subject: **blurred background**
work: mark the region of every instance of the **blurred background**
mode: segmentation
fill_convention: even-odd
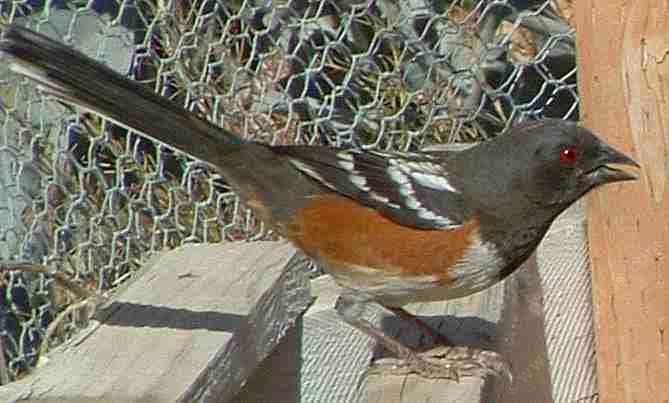
[[[275,144],[321,144],[368,149],[415,151],[434,144],[482,141],[505,133],[513,123],[543,117],[577,120],[579,107],[571,0],[421,0],[301,0],[193,1],[143,0],[45,1],[5,0],[0,3],[0,25],[12,23],[27,26],[65,42],[246,139]],[[36,365],[44,352],[72,337],[87,321],[91,311],[88,299],[110,292],[130,278],[154,252],[188,243],[273,238],[273,234],[250,214],[227,187],[224,180],[206,169],[204,164],[97,117],[42,96],[31,82],[7,71],[7,61],[0,59],[0,261],[37,265],[70,279],[79,288],[65,287],[52,276],[33,270],[0,271],[0,385],[21,377]]]

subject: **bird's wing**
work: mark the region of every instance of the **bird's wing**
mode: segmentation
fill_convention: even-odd
[[[423,229],[445,229],[458,227],[464,223],[471,214],[457,184],[457,178],[449,176],[442,159],[431,154],[415,154],[368,152],[353,149],[345,150],[322,147],[281,146],[273,147],[275,151],[287,156],[296,169],[330,189],[358,201],[381,212],[389,218],[401,224]]]

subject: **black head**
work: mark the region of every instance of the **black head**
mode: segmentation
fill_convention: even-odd
[[[550,220],[593,188],[608,183],[636,179],[636,175],[614,168],[608,164],[639,166],[635,161],[601,141],[591,131],[571,122],[553,119],[524,123],[513,128],[509,133],[470,150],[471,157],[461,159],[462,167],[476,177],[468,193],[479,193],[475,198],[483,201],[483,208],[489,212],[501,211],[503,216],[519,218],[533,216],[543,219]]]

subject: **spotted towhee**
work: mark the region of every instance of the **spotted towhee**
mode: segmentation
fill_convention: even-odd
[[[499,282],[516,269],[533,252],[557,215],[593,188],[607,183],[635,179],[633,175],[608,164],[637,165],[633,160],[602,142],[591,131],[564,120],[544,120],[517,125],[507,134],[460,152],[397,153],[300,146],[270,146],[242,140],[232,133],[197,117],[183,108],[72,49],[23,27],[7,26],[0,42],[0,51],[12,57],[14,71],[36,80],[44,90],[67,102],[78,104],[213,165],[267,224],[324,267],[345,290],[337,306],[345,321],[374,337],[399,357],[397,369],[430,377],[452,378],[478,370],[506,371],[504,363],[496,353],[456,346],[418,354],[360,318],[357,309],[363,304],[376,302],[427,329],[427,326],[400,308],[410,302],[445,300],[469,295]],[[443,360],[435,359],[445,352]]]

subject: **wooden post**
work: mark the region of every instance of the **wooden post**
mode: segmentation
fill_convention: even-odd
[[[609,186],[590,197],[589,232],[592,259],[600,402],[666,402],[669,397],[669,202],[667,194],[669,123],[669,3],[656,1],[585,0],[574,2],[579,58],[579,84],[584,122],[614,146],[629,153],[643,166],[640,181]]]

